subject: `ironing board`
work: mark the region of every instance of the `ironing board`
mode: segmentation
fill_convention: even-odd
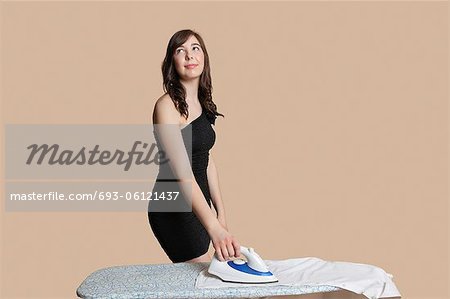
[[[185,299],[192,298],[255,298],[271,296],[294,295],[299,295],[325,292],[338,291],[342,289],[331,286],[270,286],[266,285],[241,288],[201,289],[195,288],[195,281],[200,272],[208,267],[210,263],[177,263],[173,264],[156,264],[115,266],[101,269],[94,272],[87,277],[77,289],[77,294],[79,298],[94,299],[105,298],[116,299],[173,298]]]

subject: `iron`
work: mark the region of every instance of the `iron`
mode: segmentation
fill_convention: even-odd
[[[258,284],[278,282],[278,280],[273,273],[268,270],[267,266],[259,255],[255,252],[253,248],[249,248],[242,246],[240,247],[241,253],[246,257],[247,261],[240,258],[228,261],[222,261],[218,260],[215,253],[208,269],[209,273],[218,277],[225,282],[230,282]]]

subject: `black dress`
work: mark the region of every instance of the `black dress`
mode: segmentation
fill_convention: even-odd
[[[206,230],[193,212],[156,212],[151,210],[150,206],[153,202],[149,201],[148,217],[150,226],[155,236],[163,249],[172,262],[183,262],[200,256],[204,254],[208,251],[211,240]],[[190,160],[191,165],[194,176],[210,208],[211,208],[211,197],[208,184],[207,175],[207,169],[209,158],[209,151],[213,146],[215,142],[216,136],[211,124],[215,124],[216,116],[203,108],[201,115],[195,119],[180,131],[186,144],[185,138],[188,126],[192,126],[192,161]],[[167,185],[163,183],[168,180],[159,179],[163,172],[171,172],[170,167],[168,163],[160,165],[159,173],[152,192],[163,192]],[[177,184],[176,181],[171,184]]]

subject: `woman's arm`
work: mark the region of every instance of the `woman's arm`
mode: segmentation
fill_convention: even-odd
[[[217,213],[217,217],[219,221],[226,230],[227,228],[224,205],[223,203],[219,183],[217,168],[215,162],[211,153],[210,152],[208,165],[207,170],[208,183],[211,196],[212,202]]]

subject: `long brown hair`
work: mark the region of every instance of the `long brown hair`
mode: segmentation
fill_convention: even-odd
[[[177,48],[187,41],[190,36],[195,36],[199,42],[204,53],[204,69],[199,79],[198,96],[200,102],[208,117],[214,119],[219,115],[224,116],[223,114],[217,112],[217,107],[212,98],[212,82],[210,72],[210,66],[209,57],[202,37],[196,32],[189,29],[177,31],[170,39],[167,47],[166,54],[162,64],[163,86],[164,92],[167,92],[171,98],[180,114],[188,118],[188,105],[186,101],[186,92],[184,86],[180,83],[178,74],[174,65],[173,56]]]

